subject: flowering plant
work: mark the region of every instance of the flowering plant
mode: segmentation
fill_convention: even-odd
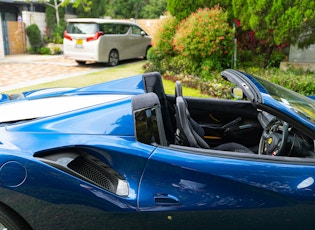
[[[211,64],[206,66],[207,70],[213,69],[217,69],[217,67],[225,68],[230,63],[233,44],[232,33],[232,29],[227,22],[228,17],[226,12],[224,12],[222,8],[217,5],[211,9],[207,8],[197,10],[197,12],[193,13],[179,24],[173,42],[173,47],[175,51],[197,62],[202,62],[207,61],[207,63],[212,62]]]

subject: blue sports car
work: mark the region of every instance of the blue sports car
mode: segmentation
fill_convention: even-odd
[[[1,94],[0,100],[0,229],[18,230],[39,229],[271,229],[315,229],[315,100],[301,95],[264,80],[239,71],[230,69],[222,72],[222,77],[236,85],[233,91],[239,100],[203,99],[183,96],[180,82],[176,82],[173,95],[165,95],[160,73],[154,72],[81,88],[44,89],[15,95]]]

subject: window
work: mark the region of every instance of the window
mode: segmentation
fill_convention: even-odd
[[[116,34],[116,26],[115,24],[111,24],[105,23],[107,24],[100,24],[100,30],[104,32],[106,34]]]
[[[129,25],[125,25],[120,24],[116,25],[117,27],[117,34],[126,34],[128,31],[130,27]]]
[[[157,144],[161,144],[159,135],[157,118],[156,113],[156,109],[154,108],[150,108],[148,109],[144,109],[136,111],[135,112],[135,120],[136,126],[135,124],[136,132],[136,136],[138,141],[146,144],[153,144],[153,145]]]
[[[135,26],[132,26],[132,33],[137,35],[141,35],[141,31],[142,31],[139,27]]]
[[[98,27],[96,23],[69,23],[68,27],[67,28],[67,32],[70,34],[95,34],[98,29],[96,28]]]

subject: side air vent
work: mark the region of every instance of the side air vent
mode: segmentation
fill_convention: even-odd
[[[67,152],[63,153],[55,153],[39,157],[36,157],[43,162],[48,164],[70,174],[104,189],[121,196],[127,196],[129,191],[129,186],[125,179],[121,177],[118,173],[106,164],[99,159],[93,156],[85,154],[81,154],[72,152]]]
[[[102,166],[97,165],[92,161],[84,157],[80,156],[79,156],[68,164],[68,167],[79,174],[87,178],[95,183],[101,187],[109,191],[114,193],[116,192],[117,184],[117,178],[116,178],[112,175],[106,171],[107,170],[101,167]]]

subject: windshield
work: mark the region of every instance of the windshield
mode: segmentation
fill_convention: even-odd
[[[314,123],[315,123],[315,100],[313,100],[309,98],[292,91],[280,86],[259,78],[256,78],[264,87],[273,98],[281,103],[287,107],[293,110],[306,118],[310,121]]]
[[[88,23],[76,22],[72,22],[68,24],[67,29],[67,33],[72,34],[95,34],[98,29],[97,28],[97,24],[95,23]]]

